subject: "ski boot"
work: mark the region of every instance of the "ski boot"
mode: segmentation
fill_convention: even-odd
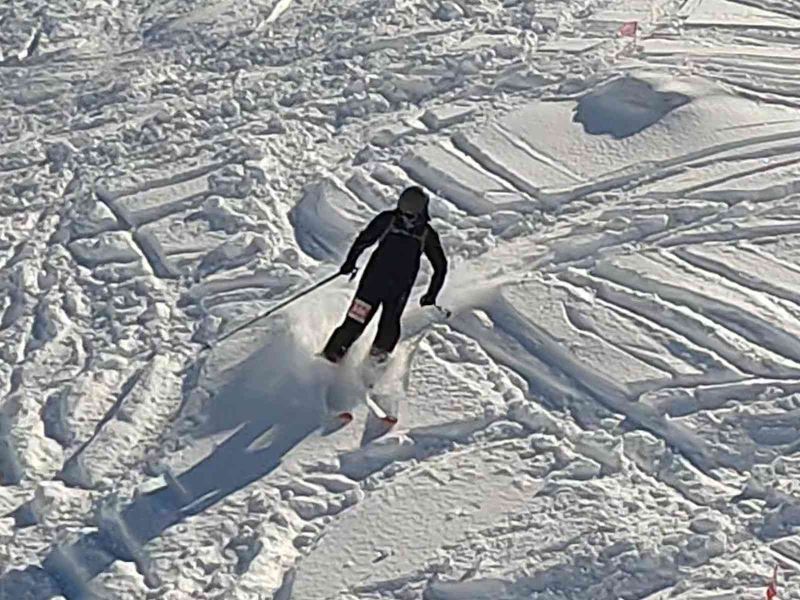
[[[390,356],[389,352],[380,348],[373,346],[369,352],[369,356],[372,363],[376,365],[381,365],[387,362]]]

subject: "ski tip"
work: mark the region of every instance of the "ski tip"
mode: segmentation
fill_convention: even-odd
[[[328,417],[324,423],[321,430],[324,437],[332,434],[349,424],[353,419],[353,414],[347,411],[344,411]]]

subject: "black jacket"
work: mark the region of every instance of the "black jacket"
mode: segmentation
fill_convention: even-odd
[[[434,270],[427,293],[435,299],[443,285],[447,270],[447,263],[438,234],[428,222],[426,215],[410,227],[395,210],[380,212],[356,238],[347,256],[345,264],[354,267],[357,259],[366,248],[378,242],[378,247],[372,255],[365,269],[360,286],[376,290],[383,289],[386,295],[400,295],[410,291],[417,276],[420,264],[420,257],[423,252],[431,263]]]

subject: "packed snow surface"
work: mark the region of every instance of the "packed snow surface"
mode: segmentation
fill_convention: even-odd
[[[0,599],[453,600],[709,600],[761,598],[777,565],[779,600],[800,599],[800,10],[795,0],[230,0],[224,1],[20,0],[0,6]],[[374,324],[338,368],[316,356],[347,307],[356,284],[341,277],[221,341],[236,328],[335,272],[355,234],[408,185],[423,185],[432,195],[430,211],[451,265],[439,303],[453,313],[417,306],[431,272],[425,264],[405,315],[403,339],[382,374],[361,369]],[[400,418],[393,430],[378,429],[366,399]],[[328,412],[353,410],[353,423],[333,428]],[[628,21],[638,21],[637,38],[617,35]]]

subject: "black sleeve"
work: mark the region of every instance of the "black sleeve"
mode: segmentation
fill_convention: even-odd
[[[435,298],[443,286],[448,267],[447,261],[438,235],[432,227],[428,226],[425,242],[424,252],[426,256],[431,263],[433,268],[433,272],[427,293]]]
[[[392,221],[393,215],[392,211],[384,211],[378,215],[368,224],[366,228],[359,233],[352,245],[348,253],[344,264],[350,264],[355,265],[358,258],[364,250],[378,241],[383,234],[390,226]]]

